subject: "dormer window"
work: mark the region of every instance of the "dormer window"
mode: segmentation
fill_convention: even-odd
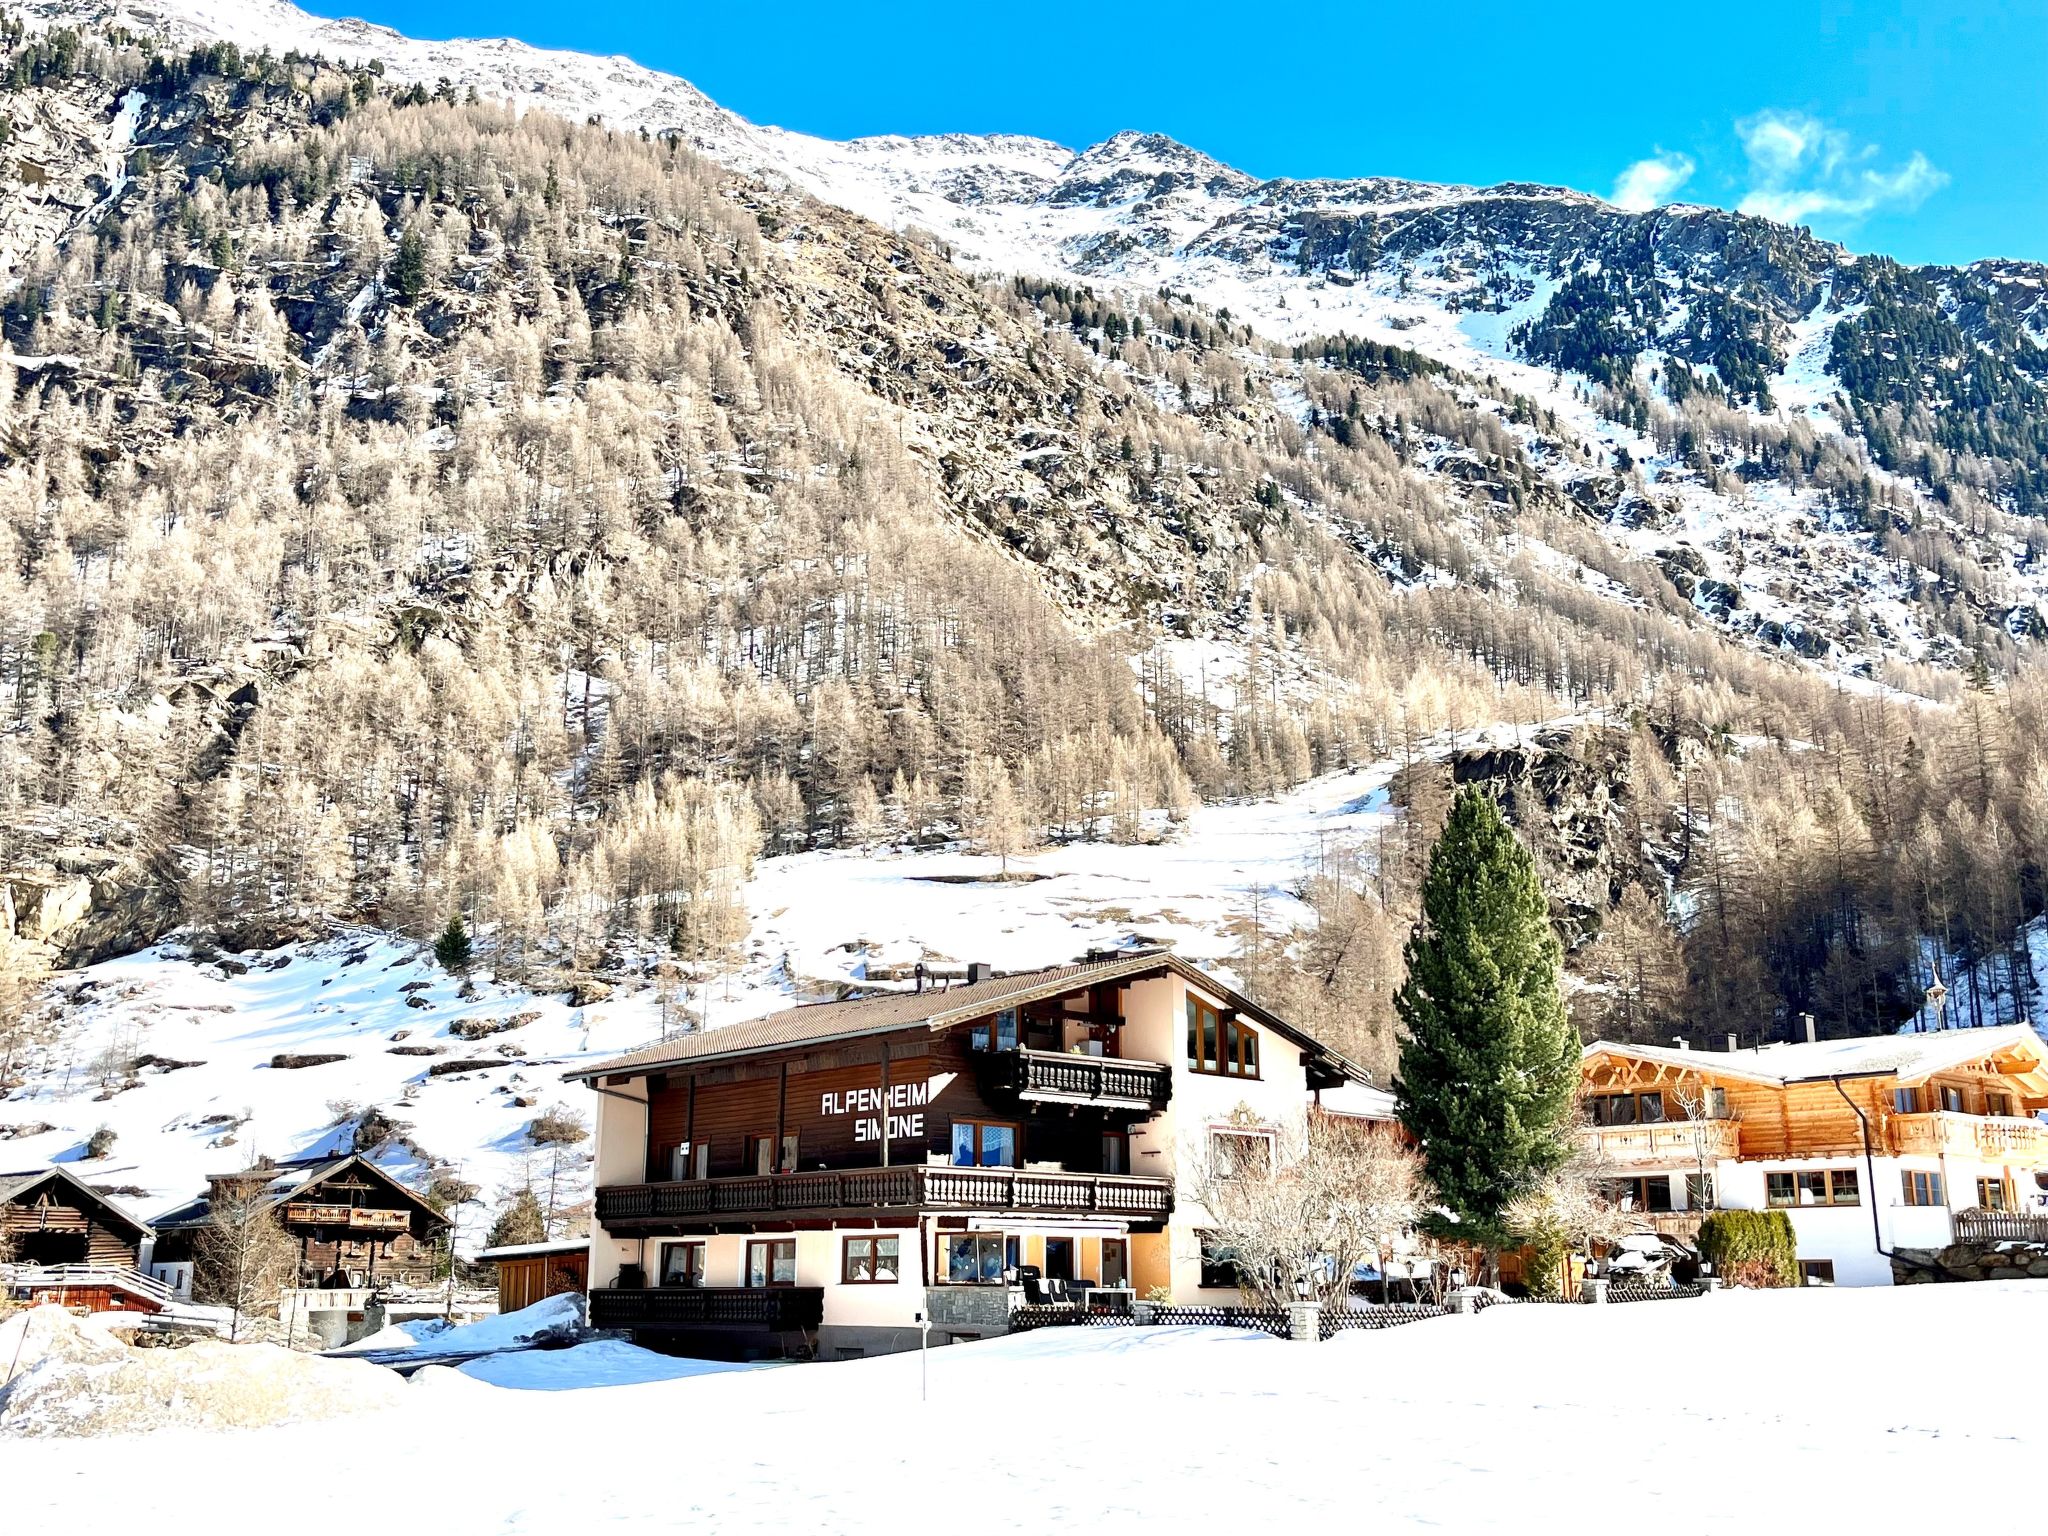
[[[1257,1032],[1231,1012],[1222,1011],[1191,994],[1186,999],[1188,1037],[1187,1058],[1190,1069],[1197,1072],[1251,1078],[1259,1077],[1259,1042]]]

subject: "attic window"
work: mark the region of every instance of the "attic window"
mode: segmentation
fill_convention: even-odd
[[[1251,1078],[1259,1078],[1259,1041],[1257,1032],[1232,1013],[1224,1013],[1191,994],[1186,999],[1187,1021],[1187,1058],[1190,1069],[1197,1072]]]

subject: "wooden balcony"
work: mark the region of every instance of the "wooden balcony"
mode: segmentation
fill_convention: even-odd
[[[1893,1115],[1889,1122],[1893,1148],[1898,1155],[1954,1155],[1993,1162],[2015,1159],[2023,1162],[2048,1164],[2048,1124],[2031,1118],[2007,1116],[1981,1116],[1952,1112],[1929,1112]]]
[[[823,1290],[815,1287],[704,1288],[669,1287],[641,1289],[598,1289],[588,1294],[590,1322],[593,1328],[704,1329],[736,1332],[814,1330],[821,1324]]]
[[[1165,1106],[1171,1094],[1171,1069],[1160,1063],[1027,1049],[989,1053],[983,1066],[984,1091],[1020,1101],[1092,1106],[1137,1111],[1153,1111]]]
[[[308,1226],[346,1228],[355,1231],[396,1233],[408,1230],[411,1213],[398,1209],[370,1208],[311,1202],[288,1202],[283,1206],[282,1221],[288,1226]]]
[[[679,1223],[758,1218],[783,1214],[845,1215],[884,1210],[947,1210],[1095,1214],[1160,1222],[1172,1211],[1172,1187],[1167,1179],[1024,1169],[908,1165],[902,1166],[600,1187],[597,1192],[597,1220],[610,1231],[630,1231]]]
[[[1672,1121],[1624,1126],[1584,1127],[1581,1133],[1590,1151],[1617,1167],[1663,1167],[1673,1169],[1694,1166],[1702,1155],[1710,1162],[1739,1156],[1739,1125],[1733,1120],[1702,1120],[1694,1121]]]

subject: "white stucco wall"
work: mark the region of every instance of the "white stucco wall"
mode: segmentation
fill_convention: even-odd
[[[595,1185],[638,1184],[645,1179],[646,1137],[646,1078],[635,1078],[625,1085],[594,1093],[593,1172]],[[593,1221],[589,1281],[593,1289],[612,1285],[622,1265],[641,1262],[640,1241],[610,1237]],[[651,1252],[647,1256],[648,1276],[655,1277],[654,1258]]]

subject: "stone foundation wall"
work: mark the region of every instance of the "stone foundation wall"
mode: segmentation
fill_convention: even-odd
[[[1896,1249],[1891,1260],[1895,1285],[2031,1278],[2048,1278],[2048,1244],[2007,1243],[1993,1244],[1958,1244],[1939,1249]]]

